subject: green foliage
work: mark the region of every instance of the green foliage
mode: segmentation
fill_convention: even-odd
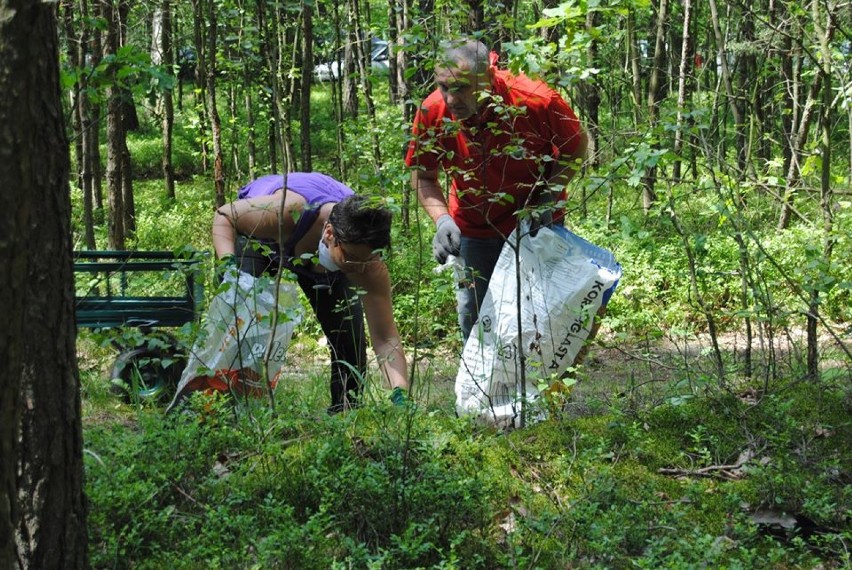
[[[313,400],[300,398],[306,388],[291,383],[280,392],[278,414],[250,402],[236,406],[221,398],[195,397],[185,412],[167,417],[142,408],[124,422],[89,422],[86,431],[87,492],[91,502],[90,528],[93,567],[128,566],[153,569],[167,562],[177,568],[323,568],[336,567],[427,568],[561,567],[620,568],[692,567],[773,568],[782,560],[796,567],[838,567],[844,560],[852,495],[841,481],[852,469],[852,459],[845,444],[851,436],[848,389],[793,384],[756,404],[725,393],[625,414],[616,409],[588,418],[549,420],[506,436],[439,413],[393,407],[380,399],[346,415],[319,417]],[[820,532],[792,530],[788,539],[778,539],[752,520],[751,513],[767,507],[810,519]],[[733,464],[746,448],[754,453],[741,467],[715,468]],[[681,469],[680,478],[660,473],[660,468]]]
[[[128,148],[132,160],[131,165],[134,179],[144,180],[153,179],[162,179],[163,175],[162,165],[163,155],[162,140],[154,137],[149,133],[128,133]],[[178,128],[175,135],[172,157],[172,163],[176,179],[180,180],[189,178],[193,175],[201,172],[201,158],[198,152],[192,150],[193,142],[185,130]],[[106,156],[105,148],[102,152],[102,156]]]

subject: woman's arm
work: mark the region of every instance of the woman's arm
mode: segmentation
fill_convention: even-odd
[[[219,208],[214,215],[212,227],[212,240],[215,251],[218,258],[235,253],[235,237],[236,233],[259,238],[277,240],[279,235],[278,228],[278,211],[283,194],[278,192],[273,195],[234,201]]]
[[[398,387],[408,390],[409,384],[407,363],[403,347],[393,315],[392,306],[390,280],[387,268],[383,263],[377,263],[375,268],[368,273],[349,276],[355,285],[363,287],[366,292],[362,299],[372,344],[380,369],[392,389]]]

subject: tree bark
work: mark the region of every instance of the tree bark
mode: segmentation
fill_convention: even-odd
[[[627,55],[629,62],[631,81],[631,93],[633,101],[633,114],[634,126],[638,129],[641,123],[641,110],[642,106],[641,87],[641,66],[640,55],[637,50],[635,27],[635,16],[631,9],[627,15],[625,23],[626,29],[625,40],[627,44]]]
[[[688,77],[692,69],[692,52],[691,48],[692,42],[691,31],[691,0],[683,0],[683,23],[681,55],[678,77],[677,124],[673,149],[677,157],[673,165],[673,177],[676,182],[680,181],[682,161],[680,157],[683,149],[683,132],[686,127],[684,115],[688,93]]]
[[[207,30],[205,84],[207,95],[207,103],[213,149],[213,176],[216,206],[220,207],[226,203],[225,192],[224,158],[223,154],[221,121],[217,106],[216,91],[217,24],[216,8],[213,0],[207,0]]]
[[[375,102],[372,92],[372,84],[370,80],[371,69],[369,61],[370,49],[370,39],[361,27],[361,18],[359,6],[356,0],[351,0],[353,7],[353,17],[356,36],[365,39],[356,43],[354,53],[365,101],[368,117],[371,127],[372,152],[374,161],[374,171],[379,172],[382,162],[380,144],[378,135],[379,130],[376,118]]]
[[[664,87],[663,75],[666,63],[665,31],[667,16],[668,0],[660,0],[657,6],[656,37],[653,64],[648,87],[648,110],[650,130],[655,129],[658,121],[658,107],[663,95]],[[651,207],[657,202],[656,187],[656,166],[647,168],[646,174],[643,179],[643,189],[642,193],[643,209],[646,215],[650,212]]]
[[[836,8],[836,4],[830,1],[825,4],[827,13],[823,15],[819,2],[814,1],[811,6],[814,26],[820,46],[820,67],[824,77],[822,88],[822,102],[820,119],[822,166],[820,174],[820,206],[822,214],[823,246],[822,258],[826,266],[831,262],[835,241],[833,234],[834,223],[833,200],[833,193],[831,185],[831,132],[832,84],[833,66],[830,44],[834,29],[832,22],[836,21],[833,12]],[[807,323],[807,368],[809,377],[815,379],[819,378],[819,355],[817,327],[819,318],[821,290],[815,285],[812,291]],[[817,275],[816,280],[820,279],[821,275]]]
[[[357,69],[357,54],[355,47],[360,40],[357,34],[357,0],[346,0],[347,34],[347,40],[344,46],[344,58],[340,69],[341,81],[342,103],[345,116],[352,118],[357,118],[359,110],[359,105],[357,85],[353,78]]]
[[[70,216],[69,157],[60,98],[56,9],[52,4],[19,0],[0,0],[0,88],[5,95],[0,99],[0,189],[7,206],[0,216],[5,238],[0,241],[0,264],[8,270],[0,272],[0,300],[5,316],[0,342],[0,469],[0,568],[49,569],[79,569],[87,567],[85,499],[83,493],[82,435],[78,375],[76,366]]]
[[[89,135],[87,139],[88,156],[92,175],[92,182],[91,186],[93,194],[94,208],[100,218],[103,214],[104,206],[103,192],[104,176],[100,147],[99,130],[98,126],[101,119],[102,105],[95,100],[91,104],[88,115],[88,122],[84,121],[86,131]],[[95,27],[91,30],[90,55],[92,62],[100,61],[103,56],[103,37],[100,29]],[[88,0],[81,0],[81,11],[84,15],[88,15]],[[102,12],[97,6],[103,0],[95,0],[93,4],[95,13]]]
[[[161,123],[163,151],[161,163],[166,195],[170,199],[176,199],[175,189],[174,168],[172,160],[173,147],[174,113],[173,91],[172,86],[160,89],[159,96],[161,105],[162,119]],[[161,5],[155,10],[153,30],[159,30],[159,33],[153,33],[154,39],[154,52],[159,53],[159,61],[155,61],[152,56],[152,63],[160,64],[169,75],[174,77],[174,66],[175,62],[172,35],[172,13],[171,0],[162,0]]]
[[[302,6],[303,29],[302,40],[302,67],[300,97],[300,119],[301,127],[300,142],[301,164],[304,171],[312,171],[311,122],[311,84],[313,65],[313,53],[312,49],[314,41],[313,34],[313,3],[303,1]]]
[[[109,248],[115,250],[124,250],[126,237],[122,181],[123,150],[124,132],[122,116],[121,91],[118,85],[116,65],[111,65],[109,70],[110,82],[107,92],[107,187],[109,210],[108,233]],[[102,0],[102,16],[107,25],[104,55],[117,54],[119,40],[117,8],[112,0]]]
[[[741,107],[737,95],[734,91],[730,71],[727,63],[728,55],[725,41],[722,32],[715,0],[710,0],[709,5],[711,13],[711,23],[713,28],[717,51],[717,57],[721,70],[721,78],[733,117],[737,143],[738,169],[738,176],[742,177],[745,173],[744,157],[745,153],[745,136],[743,132],[743,119]]]

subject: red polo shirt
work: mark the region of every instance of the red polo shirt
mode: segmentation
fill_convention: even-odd
[[[521,75],[516,77],[504,70],[496,70],[491,91],[491,101],[484,112],[464,122],[455,120],[437,89],[428,96],[414,118],[413,135],[405,160],[408,167],[419,166],[427,170],[442,168],[450,175],[452,182],[448,204],[450,213],[464,235],[479,238],[508,236],[517,224],[516,212],[523,208],[533,190],[543,188],[556,159],[563,155],[574,156],[582,139],[582,128],[573,111],[559,94],[542,82]]]

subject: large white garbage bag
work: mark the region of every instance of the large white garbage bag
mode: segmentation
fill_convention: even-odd
[[[518,253],[514,234],[505,244],[497,263],[480,309],[479,318],[464,348],[455,386],[457,412],[461,414],[476,414],[481,421],[501,427],[521,426],[522,411],[526,425],[543,417],[542,407],[535,405],[543,379],[558,378],[571,365],[588,337],[599,309],[606,304],[621,276],[621,267],[610,252],[592,244],[562,227],[540,229],[535,236],[523,235]],[[526,383],[521,381],[521,361],[519,348],[523,348]],[[520,274],[520,290],[518,286],[516,263]]]
[[[284,280],[280,281],[277,307],[278,317],[273,330],[273,314],[276,309],[275,294],[275,278],[256,278],[242,272],[232,271],[223,280],[230,285],[212,299],[200,333],[188,358],[187,365],[180,379],[175,397],[167,409],[168,412],[190,392],[209,389],[243,395],[262,395],[268,386],[275,387],[279,379],[294,329],[301,322],[302,312],[296,284]],[[268,369],[264,371],[270,338],[273,337],[268,363]]]

